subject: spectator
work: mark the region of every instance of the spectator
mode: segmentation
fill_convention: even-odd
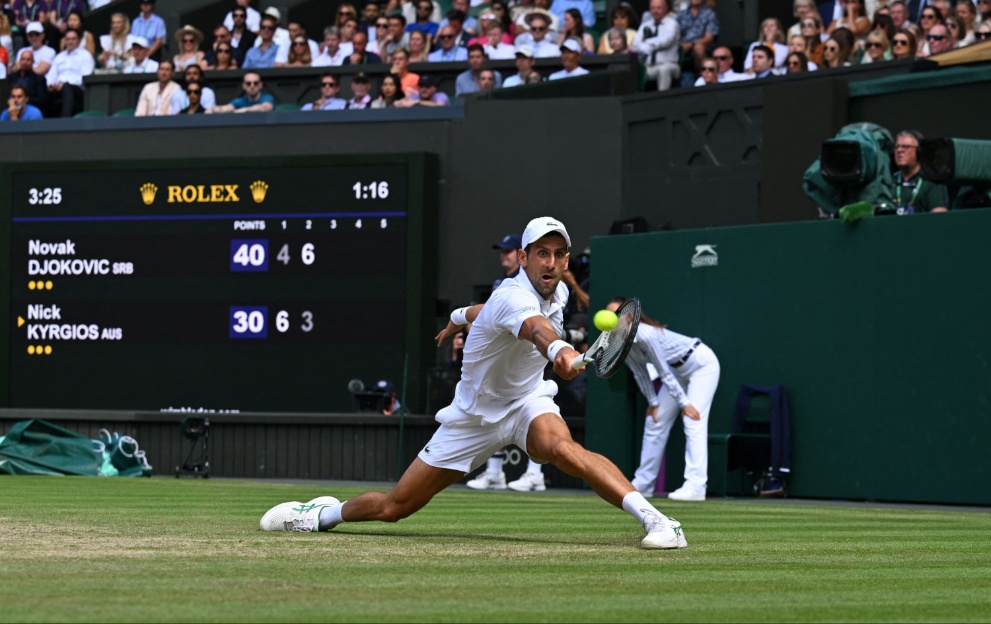
[[[713,59],[705,59],[702,64],[701,70],[701,74],[694,84],[697,88],[699,86],[714,85],[719,83],[719,74],[717,62]]]
[[[832,35],[829,40],[823,45],[823,60],[822,67],[827,68],[836,68],[849,65],[848,59],[851,51],[843,40]]]
[[[61,38],[69,27],[68,22],[69,14],[75,11],[80,18],[85,10],[83,0],[48,0],[48,22],[54,30],[54,34],[55,38]],[[93,55],[94,51],[85,47],[85,37],[82,28],[78,26],[76,27],[81,33],[81,46]]]
[[[244,94],[225,105],[219,105],[206,111],[208,114],[223,113],[229,113],[268,112],[273,110],[275,105],[275,98],[270,94],[263,92],[264,84],[259,73],[249,71],[244,74],[242,85],[244,90]]]
[[[15,23],[21,30],[26,32],[27,26],[33,22],[39,23],[42,27],[44,33],[44,25],[48,23],[48,7],[45,0],[15,0],[10,4],[15,16]]]
[[[18,60],[23,53],[29,50],[33,53],[34,63],[33,69],[38,74],[44,76],[48,74],[51,68],[52,63],[56,55],[56,50],[44,44],[44,28],[40,22],[31,22],[26,27],[26,36],[29,45],[18,51]]]
[[[871,27],[871,21],[867,16],[864,4],[864,0],[844,0],[843,15],[838,19],[833,20],[828,27],[826,32],[831,35],[839,28],[846,28],[852,32],[857,40],[866,36]]]
[[[505,42],[503,38],[504,33],[502,25],[495,21],[488,24],[485,36],[485,42],[482,44],[488,58],[492,60],[506,60],[515,58],[515,47]]]
[[[347,101],[339,97],[340,86],[339,79],[334,74],[328,73],[324,73],[321,79],[321,85],[320,89],[321,97],[314,102],[305,104],[301,110],[305,111],[324,110],[344,110],[347,106]]]
[[[804,52],[809,60],[819,66],[823,65],[823,56],[822,23],[819,14],[812,14],[805,18],[801,23],[801,32],[806,44]]]
[[[689,6],[677,14],[680,36],[680,44],[685,56],[689,59],[688,64],[691,69],[690,73],[694,74],[704,58],[709,55],[719,33],[719,23],[715,12],[705,4],[705,0],[690,0]],[[694,81],[692,76],[684,75],[682,79],[683,84],[690,84]]]
[[[83,17],[81,13],[73,10],[69,12],[63,24],[70,28],[77,30],[81,33],[82,41],[81,47],[95,57],[96,53],[96,46],[95,39],[91,33],[85,30]],[[63,40],[60,45],[61,51],[66,48]]]
[[[130,20],[125,13],[114,13],[111,17],[110,33],[100,36],[100,44],[102,51],[98,57],[98,61],[102,67],[121,71],[130,61],[133,38],[130,32]]]
[[[969,45],[975,41],[973,35],[979,22],[977,19],[978,14],[974,3],[970,0],[956,0],[955,9],[955,13],[963,22],[965,30],[965,34],[962,45]]]
[[[496,75],[494,70],[487,68],[483,68],[479,73],[477,80],[478,89],[478,93],[485,93],[491,91],[496,88],[499,84],[496,80]]]
[[[926,37],[927,45],[929,49],[928,56],[936,55],[953,49],[954,40],[948,29],[942,24],[937,24],[931,27]]]
[[[340,46],[341,50],[345,52],[345,57],[349,57],[353,52],[353,40],[354,36],[357,32],[357,22],[353,19],[347,19],[340,28],[340,37],[341,41]]]
[[[312,66],[316,67],[337,66],[343,65],[346,56],[340,45],[340,30],[335,26],[328,26],[324,32],[324,38],[319,50],[317,57],[313,60]]]
[[[630,5],[624,1],[614,7],[610,15],[610,23],[612,27],[609,32],[614,29],[623,33],[625,39],[624,52],[629,50],[633,43],[636,33],[636,17]],[[610,40],[610,36],[603,36],[600,42],[598,50],[598,54],[613,54],[615,49]]]
[[[580,42],[584,53],[591,54],[595,54],[595,45],[593,36],[589,33],[585,31],[585,27],[582,21],[581,13],[576,8],[569,8],[564,13],[563,22],[564,26],[558,37],[558,43],[560,47],[569,38],[574,39]]]
[[[388,74],[383,77],[380,89],[380,97],[372,102],[371,107],[376,109],[393,107],[406,98],[397,79],[393,74]]]
[[[200,66],[205,70],[215,69],[217,64],[217,51],[218,47],[224,46],[228,49],[226,60],[233,60],[232,51],[233,53],[233,47],[231,43],[232,36],[230,30],[221,23],[214,30],[214,40],[209,49],[205,51],[203,60]]]
[[[426,33],[431,39],[435,36],[439,29],[439,24],[430,20],[434,9],[432,2],[429,0],[418,0],[416,4],[416,21],[407,25],[405,30],[408,32],[415,30],[420,30]]]
[[[124,68],[123,73],[127,74],[142,73],[156,73],[158,69],[159,63],[148,58],[149,50],[149,43],[142,37],[132,35],[132,39],[130,58]]]
[[[335,25],[339,28],[341,28],[347,20],[352,19],[356,20],[357,25],[357,12],[355,6],[349,3],[343,3],[338,6]]]
[[[991,21],[991,0],[978,0],[978,5],[979,19],[982,23],[986,23]]]
[[[849,55],[846,60],[845,65],[855,65],[859,63],[864,53],[853,33],[849,29],[840,27],[836,29],[830,36],[839,40],[849,51]]]
[[[951,49],[959,48],[968,45],[974,41],[973,33],[964,34],[966,27],[962,19],[958,16],[954,14],[945,18],[944,25],[947,29],[951,37],[952,41]]]
[[[789,42],[793,37],[802,35],[801,28],[802,21],[812,14],[818,14],[814,0],[794,0],[793,5],[793,14],[797,20],[788,30],[786,34],[786,38]]]
[[[881,62],[892,59],[890,50],[890,46],[888,38],[882,30],[870,31],[866,39],[865,46],[866,53],[861,60],[861,64]]]
[[[373,51],[383,57],[383,55],[381,47],[388,32],[389,22],[387,16],[379,16],[367,31],[369,38],[369,47],[373,44],[375,48]],[[372,36],[374,32],[374,41]],[[360,31],[360,23],[358,28]]]
[[[159,64],[157,71],[157,81],[145,85],[140,94],[135,112],[135,117],[154,116],[166,116],[175,114],[178,110],[173,108],[173,96],[182,89],[173,79],[175,73],[173,61],[164,58]]]
[[[761,24],[759,36],[757,41],[751,43],[744,61],[744,70],[750,70],[751,66],[752,51],[759,45],[763,45],[773,50],[773,63],[775,68],[780,68],[784,66],[784,62],[788,52],[788,47],[784,43],[784,35],[780,21],[775,18],[767,18]]]
[[[943,185],[934,183],[924,179],[920,174],[921,168],[918,158],[918,146],[923,136],[915,130],[904,130],[897,135],[894,150],[894,161],[898,171],[894,172],[893,181],[894,187],[892,195],[896,206],[895,212],[900,215],[927,212],[947,212],[949,204],[947,188]]]
[[[580,66],[580,63],[583,52],[582,44],[576,39],[566,39],[561,46],[561,57],[563,69],[549,75],[549,81],[580,76],[588,74],[588,70]]]
[[[371,87],[370,80],[363,72],[355,75],[351,81],[351,88],[353,96],[347,103],[347,109],[365,109],[369,108],[372,100],[369,94]]]
[[[904,1],[905,0],[895,0],[889,4],[889,15],[891,18],[896,32],[900,30],[913,25],[908,19],[908,10]]]
[[[377,64],[382,62],[381,56],[367,51],[367,34],[358,32],[354,34],[352,42],[353,46],[353,53],[345,59],[344,65],[354,65]]]
[[[395,50],[392,56],[391,73],[399,79],[403,91],[407,98],[411,97],[418,92],[419,75],[409,71],[409,52],[404,48],[400,48]]]
[[[460,26],[454,30],[459,36],[464,35],[464,41],[459,41],[459,45],[466,46],[468,39],[472,36],[477,35],[479,26],[477,19],[473,17],[469,16],[469,0],[453,0],[451,4],[451,9],[446,15],[444,19],[439,23],[439,27],[442,28],[449,25],[454,11],[460,12]]]
[[[293,67],[308,67],[312,66],[313,59],[309,46],[308,41],[305,36],[297,36],[292,40],[287,62],[284,66]]]
[[[602,38],[602,42],[607,42],[607,48],[613,51],[609,54],[628,54],[631,52],[627,46],[627,40],[625,32],[619,28],[610,28]]]
[[[243,68],[250,69],[273,68],[279,51],[279,45],[273,40],[278,21],[267,13],[261,20],[258,39],[255,46],[246,52]]]
[[[204,52],[200,50],[200,46],[203,40],[203,33],[198,29],[188,24],[177,30],[174,36],[179,47],[179,53],[173,57],[173,61],[177,72],[184,72],[186,68],[192,65],[200,66],[204,59]]]
[[[516,44],[521,45],[528,44],[533,47],[535,58],[548,58],[560,56],[559,46],[554,45],[548,38],[551,23],[549,18],[541,12],[534,11],[528,14],[525,19],[529,29],[526,37],[520,36]]]
[[[132,21],[130,34],[143,37],[149,42],[149,57],[156,61],[161,61],[166,34],[166,25],[164,19],[155,13],[156,0],[140,0],[140,14]]]
[[[201,104],[204,91],[202,84],[194,80],[187,82],[185,93],[188,105],[180,110],[178,114],[184,115],[195,114],[205,114],[206,108]]]
[[[562,23],[569,8],[578,10],[580,20],[586,28],[590,28],[594,26],[596,22],[595,9],[592,0],[554,0],[549,9]]]
[[[944,20],[951,15],[954,14],[953,7],[950,0],[929,0],[929,4],[935,7],[939,11],[941,20]]]
[[[213,89],[205,85],[205,81],[203,71],[198,65],[191,65],[183,71],[183,81],[186,86],[194,82],[199,85],[200,92],[199,103],[202,108],[207,109],[213,108],[216,104],[216,95]],[[173,94],[172,110],[176,112],[181,111],[190,105],[190,100],[186,91],[180,89]]]
[[[320,55],[320,46],[314,41],[308,38],[306,30],[299,21],[290,21],[288,24],[288,31],[290,39],[290,45],[284,48],[280,45],[279,52],[276,59],[275,67],[282,67],[287,65],[308,67],[312,65],[312,61]],[[309,53],[310,60],[305,64],[300,64],[292,65],[289,58],[291,53],[295,51],[298,57],[304,52],[294,43],[301,38],[305,42]]]
[[[908,30],[898,31],[892,41],[892,53],[894,58],[900,60],[911,59],[915,59],[917,54],[917,42],[914,34]]]
[[[767,78],[775,75],[774,70],[774,53],[772,49],[767,46],[759,45],[752,49],[751,56],[751,65],[749,72],[757,79]]]
[[[235,0],[234,8],[225,16],[223,23],[232,33],[238,31],[237,25],[240,17],[240,24],[246,28],[249,32],[257,34],[259,32],[261,16],[259,12],[250,6],[250,0]]]
[[[483,13],[479,18],[479,34],[467,42],[469,46],[475,43],[485,46],[487,42],[486,34],[490,26],[500,23],[495,13],[490,10]],[[512,45],[514,40],[503,29],[502,42]]]
[[[786,59],[785,68],[787,74],[802,73],[816,69],[814,65],[807,58],[803,52],[798,51],[789,53]]]
[[[237,49],[230,43],[219,44],[216,50],[216,61],[215,65],[211,67],[207,67],[207,69],[218,70],[235,70],[240,68],[239,63],[236,57],[237,53]]]
[[[264,17],[270,17],[274,22],[274,33],[271,40],[281,49],[286,49],[290,46],[291,38],[288,30],[280,26],[281,20],[281,13],[276,7],[270,6],[263,11],[262,22],[264,24]],[[254,46],[257,47],[261,44],[261,25],[259,28],[259,38],[255,40]]]
[[[536,73],[534,70],[535,61],[533,49],[530,45],[522,45],[517,48],[515,53],[516,65],[518,73],[505,79],[502,85],[504,88],[520,86],[527,83],[527,78]]]
[[[429,61],[429,48],[430,46],[428,36],[425,32],[419,30],[415,30],[409,33],[409,63],[424,63]]]
[[[734,71],[734,59],[731,49],[725,46],[720,46],[714,50],[712,59],[717,62],[718,74],[718,83],[725,83],[752,79],[753,75],[745,72],[741,73]],[[695,86],[701,85],[697,80]]]
[[[28,100],[41,110],[47,109],[50,98],[47,81],[44,76],[37,73],[34,68],[34,52],[29,49],[22,52],[13,69],[7,76],[9,85],[24,87]]]
[[[84,91],[83,78],[93,73],[95,66],[95,62],[92,55],[86,50],[81,47],[81,34],[77,30],[70,29],[65,32],[63,39],[66,45],[66,49],[58,54],[52,62],[52,67],[46,78],[55,100],[61,100],[61,117],[71,117],[73,113],[82,108],[84,99]]]
[[[464,61],[468,59],[468,54],[466,49],[456,44],[457,34],[453,26],[449,25],[439,28],[437,39],[440,47],[432,52],[427,59],[432,62],[447,62]]]
[[[406,20],[404,16],[400,14],[395,14],[388,17],[389,27],[383,38],[379,42],[379,55],[386,59],[391,58],[392,53],[397,49],[408,45],[408,35],[406,31]]]
[[[884,32],[889,43],[897,30],[894,25],[894,22],[889,15],[877,13],[874,17],[871,28],[871,31],[880,30]]]
[[[232,21],[229,25],[225,19],[225,24],[231,33],[231,44],[234,49],[233,57],[238,65],[243,67],[247,51],[253,48],[258,37],[257,33],[260,26],[260,14],[254,29],[249,28],[246,22],[248,13],[244,7],[236,6],[231,12]]]
[[[483,46],[475,44],[468,48],[468,57],[469,69],[463,72],[457,76],[455,85],[455,95],[458,97],[465,94],[477,92],[479,90],[478,83],[478,78],[480,73],[486,62],[486,55]],[[502,80],[500,75],[496,72],[495,77],[496,81],[501,85]]]
[[[437,83],[431,76],[423,75],[419,79],[417,92],[402,99],[395,102],[396,107],[428,106],[432,107],[445,106],[449,106],[450,102],[448,97],[445,93],[438,91]],[[491,70],[483,70],[483,75],[487,72],[491,73]]]
[[[16,85],[11,88],[8,100],[8,107],[0,115],[0,122],[9,121],[26,121],[43,119],[42,112],[36,107],[29,103],[29,97],[26,89],[22,86]]]
[[[369,44],[377,44],[377,35],[375,27],[380,17],[382,17],[381,8],[377,0],[365,0],[362,9],[362,16],[358,23],[358,31],[365,32],[369,37]]]
[[[670,14],[668,0],[650,0],[650,18],[641,24],[634,41],[632,49],[640,55],[645,65],[646,74],[657,80],[657,90],[668,90],[680,74],[678,41],[679,43],[680,27],[678,21]]]
[[[3,65],[4,69],[11,65],[14,58],[14,43],[11,28],[11,19],[4,10],[0,9],[0,65]]]
[[[942,21],[937,10],[931,6],[925,6],[920,13],[919,22],[919,26],[921,30],[918,40],[920,44],[918,52],[918,56],[923,58],[931,55],[928,37],[929,31]]]

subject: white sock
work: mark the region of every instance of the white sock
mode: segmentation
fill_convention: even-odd
[[[489,458],[487,464],[487,472],[493,475],[499,475],[503,470],[504,453],[497,453]]]
[[[632,515],[643,525],[646,517],[650,515],[656,515],[663,518],[665,516],[649,503],[642,494],[635,490],[627,494],[623,499],[623,509]]]
[[[318,531],[328,531],[334,528],[344,522],[342,515],[342,509],[345,503],[339,505],[323,507],[320,512],[318,526]]]
[[[529,459],[528,466],[526,472],[533,474],[542,474],[542,465],[536,462],[532,459]]]

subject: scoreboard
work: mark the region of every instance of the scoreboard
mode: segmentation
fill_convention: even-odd
[[[6,406],[18,408],[100,409],[241,412],[339,412],[353,409],[347,380],[390,378],[398,385],[408,360],[414,380],[429,340],[435,298],[436,168],[433,157],[415,154],[394,156],[204,160],[17,165],[0,170],[7,190],[0,213],[9,226],[7,262],[0,270],[10,276],[3,303],[7,310]]]

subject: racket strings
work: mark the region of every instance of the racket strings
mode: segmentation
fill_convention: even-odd
[[[596,366],[599,376],[608,376],[612,374],[621,366],[630,347],[630,334],[636,331],[640,318],[640,312],[639,301],[634,299],[623,304],[617,311],[618,322],[616,328],[612,330],[609,341],[596,355]]]

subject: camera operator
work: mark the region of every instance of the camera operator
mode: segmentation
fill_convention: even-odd
[[[392,381],[387,379],[381,379],[375,385],[375,390],[383,395],[382,404],[382,414],[387,415],[391,415],[399,411],[401,405],[398,399],[395,387]]]
[[[893,178],[894,182],[893,197],[896,205],[895,212],[899,215],[926,212],[947,212],[949,204],[947,186],[923,179],[920,174],[921,168],[918,153],[920,140],[924,138],[921,133],[914,130],[904,130],[897,135],[894,148],[894,162],[898,169]]]

